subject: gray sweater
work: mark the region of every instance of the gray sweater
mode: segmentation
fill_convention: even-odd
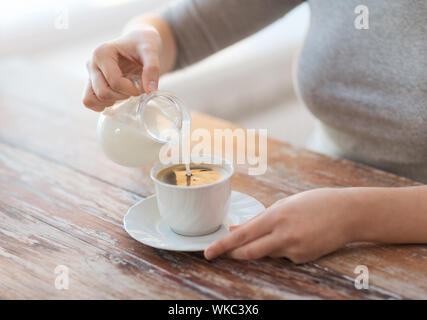
[[[364,0],[363,4],[369,9],[369,29],[356,28],[355,22],[361,12],[355,13],[355,8],[361,4],[360,0],[308,0],[311,10],[311,26],[299,58],[297,82],[299,94],[308,108],[320,120],[309,147],[317,151],[334,156],[347,158],[427,183],[427,0]],[[255,32],[278,19],[301,2],[296,0],[182,0],[172,4],[162,14],[171,27],[176,37],[179,51],[177,68],[185,67]]]

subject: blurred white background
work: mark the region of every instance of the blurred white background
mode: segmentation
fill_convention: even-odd
[[[307,4],[303,4],[272,25],[252,36],[187,69],[162,77],[160,85],[160,89],[172,91],[188,104],[189,108],[221,117],[250,128],[267,128],[271,137],[298,145],[304,145],[313,128],[313,118],[296,96],[293,85],[295,60],[303,42],[309,23],[309,9]],[[83,89],[87,77],[85,63],[95,46],[120,34],[123,26],[131,17],[166,5],[169,0],[15,0],[0,2],[0,76],[4,80],[19,69],[20,77],[36,77],[35,73],[53,69],[59,73],[64,74]],[[50,88],[45,88],[44,95],[48,98]],[[20,90],[15,85],[9,90]],[[0,77],[0,84],[6,83]],[[22,70],[23,63],[28,67]]]

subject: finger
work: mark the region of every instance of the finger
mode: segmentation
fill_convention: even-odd
[[[97,67],[91,69],[91,81],[93,90],[98,100],[103,101],[113,101],[122,100],[128,98],[128,96],[120,93],[116,92],[110,88],[104,77],[102,73]]]
[[[230,233],[231,232],[235,230],[242,225],[241,223],[241,225],[237,225],[231,226],[229,228]]]
[[[114,101],[108,102],[103,102],[99,100],[98,99],[95,94],[92,87],[91,82],[90,80],[89,80],[84,91],[83,100],[83,104],[88,108],[93,110],[97,112],[102,112],[105,108],[114,104]]]
[[[114,91],[118,93],[122,94],[126,96],[137,96],[141,94],[140,90],[134,85],[130,79],[124,77],[118,65],[118,60],[111,57],[107,57],[99,61],[98,64],[99,69],[102,73],[109,87]]]
[[[256,219],[257,219],[263,216],[267,211],[265,209],[264,211],[249,219],[249,220],[237,225],[230,226],[229,229],[230,232],[236,230],[236,229],[245,225]]]
[[[257,239],[244,245],[229,252],[227,255],[234,259],[243,260],[249,260],[258,259],[268,255],[271,252],[276,249],[278,245],[277,241],[277,237],[270,233]]]
[[[142,83],[144,91],[148,93],[158,89],[158,83],[160,75],[160,70],[159,53],[155,46],[141,45],[138,48],[143,64]]]
[[[205,255],[206,259],[212,259],[228,251],[236,248],[241,246],[246,243],[262,236],[265,234],[270,232],[274,226],[274,219],[269,219],[271,214],[275,209],[270,207],[264,211],[266,213],[258,219],[255,219],[248,223],[243,225],[232,232],[228,233],[227,235],[211,244],[205,251]]]
[[[276,247],[276,249],[269,253],[268,256],[272,258],[279,258],[284,257],[286,256],[284,251],[283,248],[279,248],[277,249]]]

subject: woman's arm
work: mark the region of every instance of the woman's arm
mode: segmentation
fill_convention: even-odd
[[[202,0],[182,0],[174,2],[157,14],[146,14],[133,18],[124,29],[124,34],[143,28],[152,27],[158,32],[161,40],[161,51],[160,62],[161,74],[192,64],[244,38],[257,31],[281,17],[303,0]]]
[[[172,31],[168,23],[164,19],[157,15],[151,14],[143,14],[145,15],[138,16],[132,19],[125,27],[123,33],[125,34],[133,32],[144,28],[151,27],[155,29],[160,37],[161,41],[160,56],[160,74],[166,73],[172,70],[175,66],[177,54],[177,50],[176,41]]]
[[[182,68],[198,61],[246,37],[252,34],[282,17],[293,8],[304,1],[302,0],[182,0],[171,2],[173,3],[159,14],[166,21],[173,31],[177,47],[177,61],[176,68]]]
[[[349,195],[354,206],[353,212],[358,218],[354,224],[355,230],[354,241],[367,241],[387,243],[427,243],[427,186],[419,186],[417,187],[391,188],[353,188],[349,189]]]
[[[211,259],[224,253],[236,259],[256,259],[264,256],[279,257],[286,257],[297,263],[302,263],[314,260],[341,247],[349,242],[368,241],[386,243],[427,243],[427,185],[416,187],[394,188],[332,188],[316,189],[300,193],[281,200],[267,209],[260,215],[240,226],[223,238],[212,244],[205,252],[206,258]]]
[[[89,78],[83,96],[83,104],[89,108],[98,112],[120,100],[146,92],[150,92],[157,89],[160,75],[195,62],[245,37],[277,19],[283,15],[302,0],[185,0],[176,2],[158,14],[148,14],[134,18],[126,27],[122,36],[102,44],[96,48],[87,64]],[[137,86],[128,78],[136,76],[141,78],[142,86]]]

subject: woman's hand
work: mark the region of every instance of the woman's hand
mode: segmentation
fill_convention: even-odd
[[[332,189],[326,188],[303,192],[280,200],[251,220],[241,225],[224,237],[214,243],[204,252],[207,259],[212,259],[226,252],[231,257],[237,259],[257,259],[265,256],[276,257],[286,257],[296,263],[303,263],[316,259],[341,247],[345,244],[352,241],[354,236],[354,230],[353,225],[356,220],[357,213],[352,206],[351,196],[343,189]]]
[[[142,26],[115,40],[102,44],[95,49],[91,58],[87,63],[87,67],[89,74],[89,80],[84,93],[83,103],[87,107],[96,111],[101,111],[106,107],[113,105],[118,100],[122,100],[132,96],[136,96],[146,92],[148,93],[157,89],[160,72],[160,56],[162,44],[160,36],[155,27],[148,26]],[[142,83],[142,87],[138,88],[131,79],[136,77],[137,82]]]

